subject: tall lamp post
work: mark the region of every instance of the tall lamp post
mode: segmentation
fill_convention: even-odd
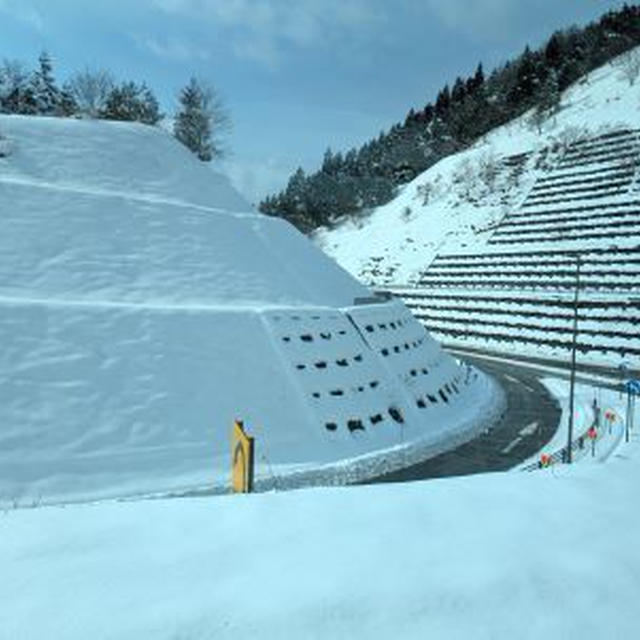
[[[572,463],[573,420],[574,418],[574,401],[575,381],[576,359],[576,350],[578,327],[578,307],[580,283],[580,276],[581,258],[579,253],[574,254],[576,262],[574,299],[573,310],[574,311],[573,318],[572,344],[571,357],[570,382],[570,394],[569,411],[568,434],[566,462],[569,464]]]

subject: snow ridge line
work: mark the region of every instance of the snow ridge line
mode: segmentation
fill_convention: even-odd
[[[239,218],[263,218],[261,214],[248,211],[242,213],[234,212],[221,208],[202,205],[171,198],[165,198],[152,194],[143,194],[109,189],[87,188],[80,185],[69,185],[59,184],[43,181],[30,180],[17,177],[1,176],[0,184],[14,185],[87,195],[111,198],[124,198],[128,200],[187,208],[209,213],[229,215]]]
[[[289,309],[294,305],[296,310],[305,309],[318,310],[318,305],[302,305],[298,304],[292,305],[280,304],[268,305],[263,302],[255,303],[248,301],[244,304],[221,304],[183,303],[168,301],[145,302],[125,301],[64,299],[48,298],[35,298],[0,295],[0,305],[13,306],[43,306],[63,308],[82,308],[134,310],[138,309],[142,310],[167,311],[190,311],[239,312]]]

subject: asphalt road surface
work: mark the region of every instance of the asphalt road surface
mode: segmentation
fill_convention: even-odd
[[[463,359],[495,378],[505,391],[507,398],[507,409],[502,418],[489,431],[457,448],[412,466],[370,480],[366,484],[384,482],[401,482],[441,477],[507,470],[519,464],[536,453],[551,439],[559,425],[561,411],[557,402],[539,380],[541,376],[550,376],[548,371],[540,371],[508,362],[492,360],[466,354]]]

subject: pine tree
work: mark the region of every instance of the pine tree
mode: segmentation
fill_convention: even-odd
[[[62,101],[61,91],[56,85],[53,73],[53,67],[51,59],[47,52],[43,51],[39,57],[39,69],[33,73],[30,81],[30,85],[35,103],[36,113],[43,115],[60,115],[60,109]]]
[[[180,109],[175,118],[174,125],[174,136],[203,161],[210,161],[214,158],[221,158],[224,154],[220,138],[222,133],[229,123],[228,115],[225,109],[213,88],[204,86],[193,77],[181,91],[179,95]]]
[[[127,121],[137,121],[145,124],[156,125],[163,117],[159,110],[159,105],[152,91],[144,84],[138,85],[133,82],[125,82],[111,90],[99,115],[105,119]]]

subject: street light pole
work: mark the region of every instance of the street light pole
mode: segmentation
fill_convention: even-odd
[[[574,415],[574,402],[575,380],[576,358],[577,331],[578,327],[578,308],[580,281],[580,271],[581,261],[580,254],[575,253],[576,264],[574,301],[573,310],[574,310],[573,321],[571,361],[570,380],[570,397],[569,412],[568,435],[566,463],[571,464],[572,460],[573,421]]]

